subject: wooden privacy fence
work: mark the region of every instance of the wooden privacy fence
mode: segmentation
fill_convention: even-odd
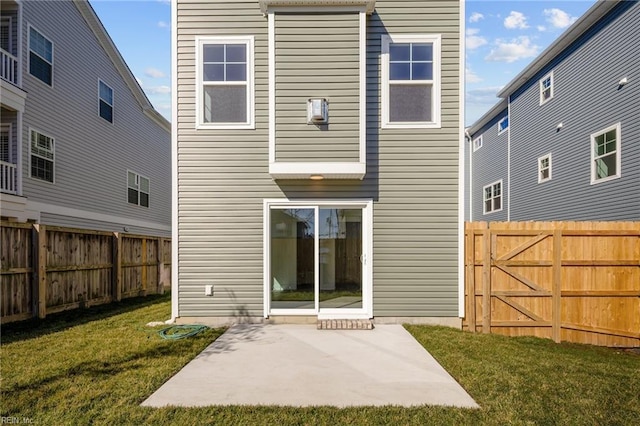
[[[124,298],[163,292],[170,284],[171,239],[127,234],[56,227],[34,224],[1,222],[0,274],[1,322],[5,323],[35,317],[43,318],[48,314],[70,309],[118,301]]]
[[[640,347],[640,222],[471,222],[466,224],[465,241],[465,268],[466,317],[463,322],[463,327],[473,332],[496,333],[512,336],[529,335],[550,338],[557,342],[565,341],[606,346],[629,347]]]

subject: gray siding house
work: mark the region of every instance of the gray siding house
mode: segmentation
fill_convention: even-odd
[[[0,145],[0,195],[2,219],[35,222],[43,224],[164,236],[171,234],[171,158],[170,125],[151,105],[87,0],[71,0],[51,2],[1,0],[0,11],[0,82],[1,86]]]
[[[246,319],[357,319],[435,321],[459,326],[463,314],[462,267],[462,172],[463,118],[461,113],[463,6],[461,1],[393,0],[264,0],[260,1],[178,0],[173,3],[173,74],[174,78],[173,177],[173,318],[180,322],[226,323]]]
[[[465,150],[467,156],[466,169],[470,188],[466,202],[469,220],[512,220],[640,220],[640,1],[598,1],[555,42],[497,94],[502,100],[468,129]],[[478,138],[483,140],[482,147],[476,150]],[[500,136],[501,125],[506,128]]]

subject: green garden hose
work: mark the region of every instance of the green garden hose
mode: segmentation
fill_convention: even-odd
[[[173,340],[181,339],[193,336],[199,333],[204,330],[210,328],[203,325],[174,325],[161,330],[157,333],[164,339]]]

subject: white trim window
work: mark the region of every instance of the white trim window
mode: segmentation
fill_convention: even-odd
[[[473,150],[474,152],[481,148],[483,145],[483,138],[481,134],[480,136],[474,139],[473,142]]]
[[[99,96],[99,115],[108,122],[113,123],[113,114],[114,96],[113,89],[101,80],[99,80],[99,88],[98,92]]]
[[[54,183],[55,155],[55,142],[54,138],[30,128],[30,176],[47,182]]]
[[[29,26],[29,73],[49,86],[53,86],[53,43],[42,34],[30,25]]]
[[[441,62],[441,34],[433,35],[382,35],[382,128],[441,128],[440,110]]]
[[[499,180],[483,187],[483,214],[487,214],[500,211],[502,210],[502,180]]]
[[[621,123],[616,124],[598,132],[591,134],[591,184],[603,182],[621,177]]]
[[[509,126],[509,118],[510,117],[506,116],[504,117],[498,121],[497,127],[498,131],[498,136],[508,130]]]
[[[195,128],[235,129],[254,129],[254,65],[253,61],[254,51],[254,36],[223,36],[219,37],[196,37],[197,60],[196,67],[197,88],[196,95],[197,120]]]
[[[0,161],[9,163],[12,162],[11,137],[11,124],[0,123]]]
[[[544,104],[553,98],[554,94],[554,79],[553,72],[546,75],[539,81],[540,101],[540,105]]]
[[[552,160],[551,153],[538,158],[538,183],[542,183],[548,181],[552,179]]]
[[[127,197],[128,203],[137,205],[149,208],[150,181],[149,179],[136,173],[131,171],[127,171]]]

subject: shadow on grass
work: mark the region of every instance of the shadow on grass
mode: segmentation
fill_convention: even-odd
[[[79,325],[85,324],[90,322],[104,319],[138,309],[170,301],[170,293],[166,293],[162,295],[152,295],[125,299],[119,302],[114,302],[82,309],[71,310],[49,315],[43,319],[36,318],[2,325],[0,329],[1,333],[2,343],[6,344],[18,341],[28,340],[64,330]]]

